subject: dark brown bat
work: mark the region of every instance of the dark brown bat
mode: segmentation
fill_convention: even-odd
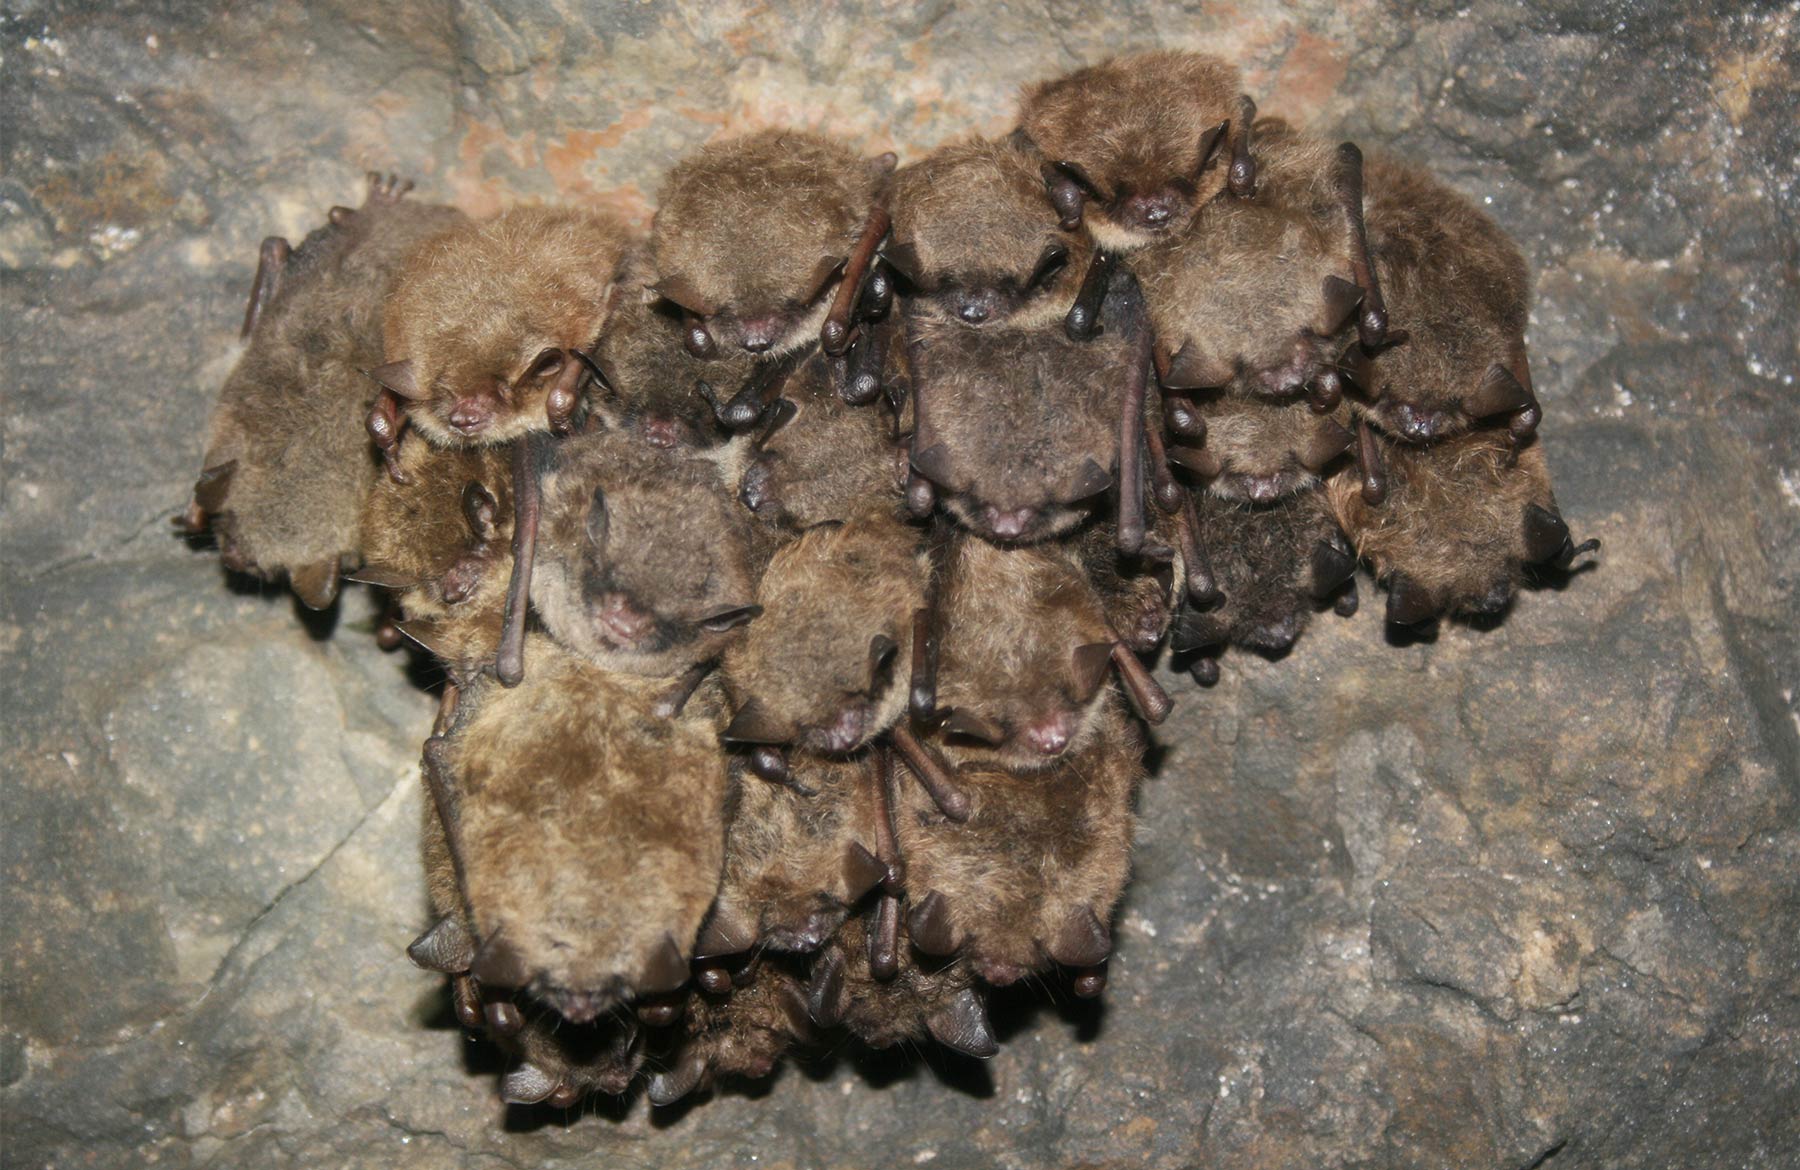
[[[564,431],[571,424],[588,368],[576,352],[590,350],[607,320],[619,270],[633,241],[626,227],[594,212],[570,208],[514,208],[485,221],[463,223],[419,245],[408,257],[384,308],[384,363],[369,374],[405,405],[403,420],[392,416],[393,404],[384,399],[370,425],[378,447],[391,451],[405,421],[439,447],[481,446],[506,443],[532,432]]]
[[[1204,440],[1196,446],[1173,442],[1167,449],[1169,460],[1202,484],[1209,495],[1223,500],[1265,504],[1312,489],[1352,446],[1349,409],[1341,405],[1333,414],[1319,414],[1303,397],[1285,400],[1258,399],[1217,391],[1202,391],[1191,400],[1195,415],[1205,422]]]
[[[854,327],[853,310],[888,222],[880,197],[896,161],[890,153],[869,160],[829,137],[792,130],[772,129],[711,143],[675,165],[662,186],[651,237],[659,293],[684,312],[686,344],[697,357],[709,358],[739,351],[773,358],[823,340],[828,352],[842,352]]]
[[[973,812],[963,824],[948,821],[924,795],[903,788],[894,816],[908,893],[907,926],[914,947],[930,955],[962,957],[986,982],[1005,986],[1056,961],[1094,975],[1112,949],[1108,924],[1129,872],[1133,830],[1132,800],[1142,772],[1143,742],[1115,698],[1100,701],[1092,731],[1051,763],[1049,770],[1012,771],[986,763],[968,763],[957,772],[957,783],[969,796]]]
[[[619,1097],[627,1093],[645,1061],[641,1027],[628,1017],[604,1016],[586,1025],[574,1026],[553,1011],[541,1011],[525,1020],[516,1033],[504,1034],[490,1031],[500,1044],[519,1058],[519,1064],[503,1076],[500,1086],[502,1099],[511,1104],[542,1104],[555,1108],[569,1109],[593,1092]]]
[[[415,960],[453,974],[460,965],[486,989],[522,989],[572,1023],[586,1023],[630,995],[673,993],[689,979],[688,957],[718,887],[724,857],[727,764],[716,743],[719,707],[715,689],[707,686],[673,718],[661,709],[666,684],[601,670],[534,633],[529,649],[537,665],[521,686],[509,690],[484,675],[460,692],[447,728],[426,744],[424,768],[442,830],[437,851],[457,878],[463,938],[455,947],[429,941],[452,921],[442,873],[430,883],[441,923],[413,946]],[[517,1006],[497,1000],[484,1007],[489,1025],[505,1034],[520,1030]],[[433,861],[432,835],[427,833],[427,860]]]
[[[411,184],[371,174],[367,199],[359,210],[333,209],[329,224],[309,234],[296,249],[276,236],[264,241],[243,332],[249,343],[221,390],[193,502],[177,522],[191,533],[211,525],[227,567],[271,579],[286,575],[296,593],[310,608],[325,608],[337,595],[340,565],[354,566],[361,560],[360,510],[375,473],[362,423],[377,389],[359,372],[380,360],[384,294],[405,253],[417,242],[462,219],[453,209],[402,200]]]
[[[1022,97],[1020,127],[1047,159],[1045,178],[1053,201],[1069,228],[1085,223],[1102,249],[1125,253],[1186,229],[1195,212],[1228,186],[1238,196],[1254,192],[1259,177],[1247,151],[1248,110],[1240,103],[1241,79],[1236,68],[1219,57],[1180,51],[1158,51],[1113,58],[1059,78],[1027,87]]]
[[[1159,508],[1149,514],[1154,524],[1146,547],[1173,549],[1175,555],[1166,559],[1151,555],[1131,556],[1118,552],[1113,525],[1098,522],[1080,530],[1073,539],[1073,548],[1085,575],[1099,598],[1108,624],[1134,653],[1151,653],[1162,642],[1183,592],[1186,575],[1178,515]]]
[[[1478,425],[1504,423],[1517,443],[1534,433],[1542,412],[1533,392],[1524,339],[1531,296],[1529,271],[1516,245],[1483,211],[1421,169],[1388,157],[1374,156],[1368,160],[1365,191],[1369,247],[1390,314],[1408,335],[1390,346],[1366,350],[1374,360],[1350,371],[1356,405],[1389,434],[1415,444],[1450,438]]]
[[[679,1038],[661,1058],[662,1068],[650,1076],[646,1094],[653,1105],[664,1106],[712,1085],[716,1079],[764,1080],[773,1073],[782,1055],[794,1044],[809,1041],[813,1035],[803,974],[775,956],[759,956],[734,976],[730,994],[719,996],[696,993],[691,997],[679,1028]]]
[[[1278,121],[1257,122],[1253,154],[1259,179],[1253,197],[1216,199],[1199,210],[1188,229],[1132,256],[1132,267],[1141,284],[1156,337],[1158,366],[1164,387],[1181,392],[1213,387],[1233,393],[1291,398],[1312,385],[1323,408],[1341,395],[1340,357],[1358,338],[1350,328],[1361,307],[1375,313],[1381,293],[1370,278],[1361,229],[1360,157],[1354,146],[1338,147],[1294,132]],[[1385,339],[1385,315],[1369,318],[1379,322]]]
[[[596,431],[561,441],[542,477],[542,546],[531,584],[531,601],[552,635],[572,651],[610,670],[671,679],[689,668],[716,659],[735,636],[736,627],[755,617],[756,568],[764,558],[753,518],[730,495],[714,462],[687,450],[659,448],[627,434]]]
[[[1597,539],[1575,545],[1556,506],[1542,452],[1535,443],[1517,449],[1505,430],[1483,429],[1422,448],[1369,433],[1388,476],[1383,502],[1369,502],[1359,473],[1343,470],[1326,484],[1331,509],[1358,552],[1388,589],[1387,620],[1399,624],[1417,624],[1443,613],[1494,614],[1507,607],[1528,565],[1567,568],[1575,556],[1598,548]]]
[[[897,948],[892,972],[879,977],[871,957],[871,923],[866,915],[850,918],[813,962],[808,989],[810,1016],[820,1027],[845,1027],[861,1041],[878,1050],[931,1037],[948,1048],[984,1060],[999,1050],[986,1010],[985,996],[968,964],[920,956],[910,947]]]
[[[1169,713],[1169,699],[1107,620],[1100,600],[1070,549],[1045,547],[1001,548],[973,538],[961,538],[948,557],[936,618],[940,641],[936,681],[937,742],[951,762],[990,765],[1018,772],[1043,770],[1068,753],[1081,750],[1101,729],[1108,669],[1116,666],[1129,696],[1143,718],[1158,724]]]
[[[1230,645],[1270,654],[1285,653],[1299,638],[1317,605],[1339,598],[1341,612],[1354,612],[1356,556],[1331,517],[1322,489],[1317,487],[1284,496],[1269,504],[1255,504],[1205,495],[1195,500],[1202,538],[1213,553],[1212,564],[1222,596],[1212,603],[1184,608],[1170,642],[1175,652],[1196,654],[1195,677],[1208,684],[1217,679],[1217,657]]]

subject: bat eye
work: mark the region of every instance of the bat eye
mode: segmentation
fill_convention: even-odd
[[[750,605],[725,610],[702,620],[698,623],[702,629],[712,633],[722,633],[741,625],[745,624],[761,615],[763,608],[757,605]]]

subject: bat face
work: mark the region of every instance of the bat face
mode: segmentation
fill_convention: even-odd
[[[714,463],[681,450],[665,451],[623,434],[596,432],[564,441],[543,480],[543,522],[530,599],[554,636],[577,653],[609,669],[633,674],[671,677],[722,652],[740,626],[757,615],[749,518],[725,490]]]
[[[1116,698],[1099,712],[1097,733],[1046,771],[1019,773],[986,764],[970,764],[957,772],[957,782],[970,799],[974,811],[963,824],[946,820],[918,786],[903,787],[895,816],[896,834],[906,862],[913,944],[932,954],[956,953],[990,984],[1007,985],[1056,961],[1079,967],[1099,966],[1110,949],[1109,922],[1128,875],[1133,834],[1132,801],[1141,770],[1142,743]]]
[[[1351,262],[1352,237],[1336,190],[1337,152],[1330,144],[1305,138],[1266,121],[1259,123],[1253,153],[1259,181],[1253,198],[1218,198],[1200,210],[1187,231],[1139,254],[1133,261],[1157,337],[1158,363],[1165,385],[1173,389],[1223,388],[1241,394],[1286,397],[1299,393],[1323,371],[1333,368],[1353,339],[1349,327],[1362,298]]]
[[[679,1039],[659,1063],[664,1067],[650,1078],[646,1094],[654,1105],[668,1105],[722,1077],[761,1080],[771,1075],[782,1055],[797,1041],[809,1039],[813,1030],[807,1012],[806,988],[799,974],[772,956],[757,959],[732,974],[732,988],[726,995],[690,995],[679,1029]]]
[[[369,199],[355,212],[339,209],[295,249],[274,237],[266,242],[246,327],[248,346],[221,389],[193,506],[184,521],[191,532],[211,525],[226,567],[272,579],[285,574],[304,602],[316,609],[330,604],[337,594],[340,564],[359,560],[361,503],[377,471],[361,422],[377,388],[358,371],[380,361],[383,296],[405,253],[415,244],[463,218],[453,209],[403,201],[405,186],[371,177]]]
[[[1045,194],[1037,156],[1019,144],[975,139],[949,145],[895,173],[891,195],[894,234],[884,256],[902,278],[907,314],[977,328],[1033,328],[1057,322],[1069,311],[1092,247],[1082,235],[1063,230]]]
[[[1596,541],[1575,546],[1556,507],[1541,449],[1533,443],[1515,451],[1505,431],[1481,430],[1424,448],[1379,438],[1379,450],[1387,472],[1387,496],[1381,504],[1369,504],[1353,472],[1340,472],[1326,484],[1332,511],[1359,553],[1389,587],[1387,620],[1405,625],[1425,621],[1441,613],[1492,614],[1505,610],[1520,583],[1525,565],[1567,567],[1574,556],[1598,546]]]
[[[1022,98],[1020,126],[1049,162],[1046,181],[1059,208],[1072,208],[1102,247],[1123,253],[1185,231],[1197,211],[1225,186],[1231,138],[1236,133],[1241,80],[1235,68],[1218,57],[1167,50],[1116,58],[1028,88]]]
[[[1535,426],[1537,408],[1523,344],[1530,303],[1529,271],[1516,246],[1492,220],[1459,194],[1417,168],[1378,155],[1367,162],[1365,193],[1370,247],[1393,320],[1407,329],[1407,339],[1376,354],[1371,369],[1352,371],[1360,409],[1389,434],[1408,442],[1431,443],[1482,425],[1524,423],[1524,434]]]
[[[1148,512],[1153,525],[1151,540],[1176,552],[1168,562],[1148,557],[1127,557],[1117,551],[1116,528],[1110,521],[1093,524],[1077,533],[1073,551],[1100,600],[1108,624],[1135,653],[1150,653],[1160,645],[1169,627],[1185,575],[1177,529],[1179,518],[1157,507]]]
[[[801,348],[819,337],[842,269],[850,257],[893,162],[892,155],[869,161],[832,139],[796,131],[770,130],[710,144],[674,166],[661,190],[651,240],[657,274],[656,290],[686,316],[690,350],[698,357],[745,353],[772,357]]]
[[[1019,544],[1041,542],[1074,530],[1103,506],[1116,459],[1119,373],[1130,364],[1131,343],[1122,333],[1110,331],[1091,343],[1068,340],[1059,323],[1034,330],[978,331],[924,319],[910,322],[916,417],[911,459],[913,469],[932,483],[945,510],[967,529],[991,541]]]
[[[816,753],[843,754],[860,749],[895,722],[904,708],[911,667],[911,624],[915,611],[922,607],[928,571],[920,552],[918,530],[877,512],[844,523],[812,529],[774,555],[755,595],[762,614],[725,655],[726,681],[742,712],[753,707],[759,733]]]
[[[1208,493],[1222,499],[1263,505],[1318,486],[1321,476],[1349,449],[1353,436],[1343,423],[1350,421],[1347,408],[1340,408],[1336,416],[1317,414],[1303,398],[1281,402],[1252,399],[1211,391],[1195,400],[1196,413],[1207,422],[1206,436],[1200,448],[1175,447],[1173,458],[1188,471],[1204,479]]]
[[[654,713],[665,683],[607,672],[560,649],[551,639],[532,634],[526,651],[534,666],[519,686],[510,689],[483,677],[462,692],[450,731],[427,744],[427,766],[436,768],[453,812],[446,835],[458,852],[478,948],[471,970],[485,987],[522,989],[574,1023],[586,1023],[629,995],[674,991],[686,981],[693,942],[716,892],[723,862],[726,767],[716,745],[716,696],[700,693],[673,719]]]
[[[847,518],[884,504],[897,508],[905,475],[905,452],[897,440],[895,416],[884,401],[858,407],[846,404],[830,384],[831,357],[815,352],[788,381],[782,391],[782,403],[768,423],[748,444],[738,490],[739,500],[763,521],[786,529],[801,530]]]
[[[1112,638],[1098,599],[1078,568],[1061,550],[996,547],[978,539],[960,539],[950,559],[941,601],[937,707],[947,714],[936,737],[950,760],[1027,772],[1039,771],[1086,744],[1099,728],[1108,667],[1104,649],[1093,662],[1091,646],[1109,648]]]
[[[506,443],[532,431],[547,431],[575,410],[573,397],[586,372],[573,352],[593,345],[606,319],[616,273],[630,243],[628,231],[614,221],[573,209],[518,208],[480,223],[464,224],[420,245],[410,256],[388,299],[384,332],[387,363],[372,373],[408,405],[408,420],[435,445],[474,446]]]
[[[931,1037],[954,1049],[982,1059],[993,1055],[998,1047],[987,1018],[984,999],[969,964],[937,961],[917,956],[911,947],[898,946],[896,968],[891,978],[876,978],[870,959],[871,924],[866,915],[850,918],[814,963],[808,988],[809,1014],[821,1026],[841,1025],[873,1048],[882,1049]]]

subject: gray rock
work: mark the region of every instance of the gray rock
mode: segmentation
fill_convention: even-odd
[[[0,312],[9,326],[0,558],[6,914],[0,1084],[9,1166],[759,1165],[1776,1168],[1800,1150],[1800,472],[1797,19],[1790,7],[1564,3],[1201,5],[611,6],[584,12],[523,0],[413,5],[110,6],[49,0],[1,16]],[[413,759],[433,704],[368,638],[368,599],[303,622],[288,598],[225,579],[212,556],[169,537],[165,521],[185,499],[262,235],[304,233],[372,167],[411,173],[425,193],[483,212],[515,197],[600,198],[642,216],[668,162],[723,129],[798,120],[909,154],[966,131],[1001,131],[1020,83],[1114,50],[1158,43],[1211,48],[1241,58],[1263,107],[1421,160],[1488,205],[1525,246],[1539,279],[1531,345],[1559,499],[1578,534],[1605,538],[1600,566],[1522,597],[1502,624],[1395,645],[1372,606],[1347,622],[1325,614],[1286,659],[1233,656],[1214,690],[1167,679],[1181,706],[1163,730],[1109,992],[1100,1006],[1000,996],[1001,1055],[989,1064],[846,1055],[660,1118],[639,1101],[567,1117],[497,1103],[498,1057],[450,1027],[441,988],[401,955],[422,917]]]

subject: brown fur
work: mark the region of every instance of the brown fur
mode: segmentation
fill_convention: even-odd
[[[1254,399],[1222,392],[1203,392],[1192,397],[1197,414],[1208,424],[1201,450],[1219,463],[1220,471],[1206,479],[1206,492],[1223,500],[1264,504],[1318,487],[1321,475],[1304,464],[1309,452],[1324,451],[1349,439],[1349,408],[1340,408],[1332,415],[1318,415],[1303,397],[1284,400]],[[1340,451],[1333,463],[1346,456]]]
[[[1211,656],[1228,644],[1273,654],[1286,651],[1302,634],[1315,608],[1314,551],[1316,544],[1338,536],[1322,490],[1309,489],[1261,506],[1204,495],[1195,499],[1202,543],[1208,550],[1223,598],[1212,606],[1184,609],[1171,643],[1178,651],[1199,650]]]
[[[549,630],[563,645],[608,669],[641,675],[673,676],[693,665],[716,658],[738,634],[734,628],[707,630],[703,623],[754,604],[758,558],[753,520],[727,492],[714,463],[685,450],[661,450],[627,434],[596,431],[559,443],[543,480],[543,513],[530,598]],[[594,503],[596,489],[604,492],[604,544],[596,545],[589,530],[601,520]]]
[[[832,969],[838,970],[844,987],[840,1001],[843,1025],[860,1040],[876,1049],[921,1042],[929,1036],[930,1019],[960,995],[976,990],[974,971],[964,962],[937,962],[918,955],[902,941],[897,974],[891,980],[877,980],[870,971],[868,914],[850,918],[814,962],[811,989],[816,1010],[822,972]]]
[[[363,421],[378,388],[361,371],[380,362],[384,294],[406,251],[420,240],[461,219],[454,209],[399,200],[386,194],[372,180],[370,197],[357,213],[310,233],[288,259],[278,293],[263,311],[247,347],[219,393],[203,465],[210,469],[235,460],[222,502],[214,509],[213,528],[228,563],[271,579],[328,564],[328,591],[307,597],[309,604],[326,604],[336,592],[336,564],[359,561],[362,539],[359,512],[377,469]]]
[[[1101,728],[1105,681],[1094,694],[1081,694],[1073,654],[1079,646],[1113,641],[1100,601],[1068,549],[1051,547],[1001,548],[973,538],[961,538],[947,560],[939,612],[940,630],[937,705],[940,712],[967,711],[998,724],[1004,741],[992,746],[956,735],[935,737],[951,761],[997,766],[1023,772],[1046,769],[1067,753],[1080,751]]]
[[[1171,365],[1169,385],[1225,387],[1234,393],[1288,395],[1300,391],[1319,371],[1333,367],[1351,341],[1350,316],[1331,322],[1322,289],[1328,276],[1353,282],[1350,229],[1335,192],[1336,154],[1334,145],[1289,131],[1278,122],[1258,122],[1252,153],[1258,164],[1258,185],[1254,198],[1219,197],[1201,208],[1188,230],[1133,256],[1132,266],[1142,286],[1162,360]]]
[[[558,1092],[573,1094],[576,1100],[593,1092],[624,1096],[645,1060],[642,1031],[634,1021],[609,1015],[587,1025],[572,1025],[552,1011],[536,1012],[515,1036],[493,1036],[505,1048],[558,1084]]]
[[[1108,521],[1087,526],[1072,539],[1073,549],[1085,574],[1100,600],[1108,624],[1135,652],[1147,653],[1160,644],[1167,630],[1180,594],[1185,568],[1174,529],[1179,520],[1152,504],[1146,511],[1151,524],[1151,541],[1176,551],[1170,561],[1161,562],[1145,557],[1128,557],[1118,551],[1115,525]]]
[[[663,1068],[675,1070],[692,1061],[702,1067],[697,1088],[707,1088],[720,1078],[763,1080],[772,1074],[784,1053],[796,1043],[808,1041],[814,1032],[808,1018],[804,979],[775,956],[760,956],[749,965],[734,972],[732,989],[725,995],[694,994],[689,997],[673,1045],[658,1059]]]
[[[845,866],[854,844],[873,856],[878,850],[877,819],[881,814],[874,786],[881,782],[873,752],[862,752],[844,759],[800,751],[787,756],[795,783],[813,791],[810,795],[742,773],[728,837],[725,874],[714,915],[753,932],[758,945],[799,952],[816,950],[847,917],[853,904],[868,890],[852,888]]]
[[[1101,924],[1108,923],[1128,876],[1133,833],[1132,799],[1142,772],[1143,742],[1116,697],[1103,704],[1094,734],[1078,749],[1058,758],[1050,771],[1014,772],[975,763],[960,768],[955,780],[972,801],[973,813],[963,825],[948,821],[917,785],[902,786],[894,819],[901,853],[906,863],[908,897],[915,905],[933,890],[943,897],[959,952],[988,983],[1007,984],[1048,966],[1050,949],[1070,918],[1090,909]]]
[[[408,405],[408,420],[432,443],[447,446],[499,444],[531,432],[551,429],[544,404],[557,367],[539,364],[543,352],[590,347],[603,328],[617,270],[631,241],[628,228],[595,212],[570,208],[514,208],[483,222],[461,224],[421,244],[408,258],[386,306],[384,360],[412,362],[412,376],[423,398]],[[453,410],[471,404],[482,413],[480,424],[458,429],[449,421]]]
[[[911,668],[911,625],[914,612],[923,606],[929,569],[919,547],[919,530],[878,511],[835,525],[812,529],[774,555],[760,582],[755,600],[764,610],[726,654],[723,665],[728,689],[740,705],[753,698],[773,723],[792,732],[793,743],[809,751],[844,753],[863,747],[894,723],[904,709]],[[870,645],[878,635],[893,642],[892,657],[871,676]]]
[[[891,199],[893,222],[890,251],[909,262],[908,314],[985,328],[1029,328],[1060,322],[1070,309],[1093,249],[1085,234],[1063,231],[1045,194],[1040,157],[1026,145],[972,138],[939,148],[926,158],[895,173]],[[1063,255],[1063,263],[1034,282],[1048,255]],[[986,313],[976,322],[964,314]]]
[[[669,939],[686,956],[716,893],[724,858],[727,764],[716,743],[719,707],[715,688],[706,687],[672,720],[651,711],[665,688],[655,681],[607,672],[562,650],[547,638],[531,634],[527,648],[533,670],[512,690],[483,677],[462,692],[447,743],[448,782],[456,797],[454,835],[461,849],[475,936],[485,946],[503,945],[517,956],[529,990],[566,1015],[588,1018],[631,993]]]
[[[1517,247],[1493,220],[1464,197],[1419,168],[1384,155],[1370,155],[1365,168],[1365,210],[1370,246],[1393,326],[1409,333],[1407,341],[1380,352],[1358,402],[1370,417],[1388,433],[1418,442],[1450,437],[1478,424],[1464,410],[1464,399],[1479,387],[1493,363],[1505,365],[1527,388],[1530,384],[1524,341],[1531,296],[1530,273]]]
[[[704,321],[721,355],[742,350],[746,323],[766,322],[770,358],[817,340],[836,279],[817,284],[822,261],[848,258],[892,168],[892,157],[868,160],[834,139],[799,131],[771,129],[712,143],[676,164],[663,184],[652,229],[652,248],[661,288],[686,290],[672,299],[704,302],[683,305]]]
[[[492,448],[445,450],[418,443],[403,445],[398,460],[406,481],[378,475],[363,508],[365,566],[413,583],[397,592],[409,632],[430,648],[454,678],[464,680],[493,659],[500,637],[505,597],[512,566],[510,547],[512,517],[510,461],[503,450]],[[464,491],[471,482],[480,483],[494,498],[495,531],[484,544],[471,530],[463,506]]]
[[[1087,210],[1088,227],[1103,246],[1120,252],[1153,243],[1158,236],[1183,231],[1193,213],[1222,189],[1236,133],[1236,101],[1243,84],[1236,68],[1217,56],[1170,50],[1116,57],[1025,89],[1019,125],[1050,161],[1077,165],[1095,186]],[[1174,213],[1157,233],[1125,215],[1125,201],[1132,195],[1153,196],[1166,193],[1172,198]],[[1201,138],[1214,126],[1232,120],[1209,166],[1200,155]]]
[[[1477,430],[1453,440],[1422,448],[1385,439],[1380,440],[1388,476],[1388,495],[1380,506],[1365,501],[1354,468],[1340,473],[1327,482],[1328,497],[1335,516],[1361,556],[1372,564],[1378,579],[1391,584],[1399,576],[1424,589],[1439,612],[1492,613],[1504,608],[1519,584],[1528,555],[1524,542],[1525,508],[1532,503],[1553,513],[1557,510],[1542,452],[1535,442],[1519,451],[1516,465],[1511,464],[1511,446],[1505,431]]]

